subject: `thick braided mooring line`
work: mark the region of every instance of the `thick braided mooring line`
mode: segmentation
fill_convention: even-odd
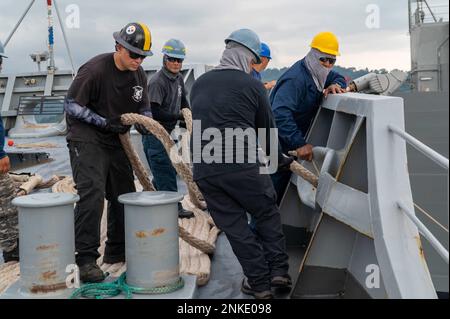
[[[165,129],[156,121],[151,118],[142,115],[131,113],[121,115],[121,120],[124,125],[128,125],[141,124],[149,131],[160,140],[170,158],[175,169],[187,185],[190,198],[193,204],[200,209],[205,209],[206,205],[203,201],[203,197],[193,179],[191,171],[188,165],[182,162],[182,159],[176,150],[175,144]]]
[[[294,173],[300,176],[307,181],[317,188],[318,184],[318,176],[315,175],[303,166],[297,162],[293,161],[290,166],[290,170]]]
[[[318,184],[318,176],[317,176],[299,163],[295,161],[291,163],[290,168],[292,172],[300,176],[307,181],[317,188]],[[296,156],[297,158],[297,152],[295,151],[289,151],[288,154],[292,156]],[[315,163],[313,160],[313,164],[315,167]],[[315,169],[319,172],[316,166]]]
[[[138,154],[132,146],[131,138],[129,131],[125,134],[119,134],[120,140],[126,154],[139,181],[143,187],[144,191],[155,191],[154,187],[147,172],[139,158]]]
[[[166,131],[159,123],[148,117],[136,114],[129,114],[131,113],[122,115],[121,119],[123,124],[128,125],[133,125],[137,123],[142,125],[160,140],[164,146],[177,172],[184,180],[188,187],[189,195],[192,202],[195,206],[201,209],[205,208],[206,206],[202,200],[202,196],[197,186],[193,180],[191,171],[188,165],[182,163],[181,159],[177,152],[171,151],[176,149],[175,144]],[[144,180],[149,181],[147,173],[133,147],[128,133],[125,135],[121,135],[120,138],[126,154],[131,156],[130,160],[137,176],[141,176]],[[182,239],[194,247],[206,254],[210,254],[214,252],[215,246],[205,241],[192,236],[186,229],[179,225],[179,234]],[[186,117],[190,117],[190,111],[186,116]]]
[[[192,113],[190,109],[188,108],[183,108],[181,111],[185,120],[188,133],[188,137],[189,136],[192,134],[193,126]],[[199,196],[199,201],[204,202],[203,196],[202,195],[200,191],[198,191],[197,196]],[[192,180],[191,183],[193,183],[195,188],[198,189],[197,185]]]
[[[186,124],[187,132],[188,130],[189,134],[192,134],[192,129],[193,125],[192,116],[191,110],[188,108],[183,108],[181,111],[185,120]]]
[[[210,244],[209,242],[199,239],[193,236],[185,229],[180,224],[179,226],[179,234],[181,238],[193,247],[198,249],[202,252],[206,254],[211,254],[215,251],[215,246]]]

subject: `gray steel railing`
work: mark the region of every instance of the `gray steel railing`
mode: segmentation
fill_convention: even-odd
[[[389,125],[389,130],[397,135],[402,138],[412,146],[429,158],[439,165],[449,171],[449,160],[426,145],[404,131],[394,126]],[[444,259],[447,264],[449,264],[449,252],[445,248],[428,229],[415,215],[414,211],[410,211],[405,204],[401,202],[397,202],[398,206],[418,228],[420,233],[424,236],[440,256]]]
[[[401,137],[412,146],[439,165],[444,168],[448,171],[449,169],[449,160],[426,145],[407,133],[400,129],[394,126],[389,125],[389,130]]]
[[[436,251],[445,261],[449,265],[449,252],[445,248],[427,228],[415,215],[415,213],[408,209],[402,202],[398,202],[397,205],[409,218],[418,228],[420,233],[426,238],[431,245]]]

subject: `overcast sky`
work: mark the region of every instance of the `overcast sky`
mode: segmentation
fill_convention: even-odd
[[[183,41],[187,47],[186,63],[196,63],[217,64],[224,46],[223,40],[233,31],[240,28],[249,28],[255,31],[263,42],[268,43],[272,50],[273,59],[269,67],[282,67],[291,65],[307,53],[312,36],[321,31],[332,31],[339,37],[342,55],[338,59],[339,66],[374,69],[378,68],[410,70],[410,57],[408,27],[408,0],[316,0],[312,1],[296,0],[175,0],[167,1],[133,0],[58,0],[58,6],[64,22],[74,22],[72,12],[65,13],[71,4],[77,5],[80,12],[80,28],[65,28],[77,68],[90,58],[100,53],[112,51],[114,47],[113,32],[120,30],[126,23],[134,21],[146,23],[150,28],[153,40],[152,50],[155,54],[144,62],[145,65],[160,65],[162,57],[160,52],[164,42],[170,38],[177,38]],[[9,58],[4,64],[3,73],[34,71],[38,69],[29,57],[30,53],[47,50],[47,12],[45,0],[37,0],[5,49]],[[0,0],[0,39],[3,43],[31,0]],[[70,65],[57,17],[54,11],[56,64],[59,69],[69,69]],[[429,0],[434,5],[441,5],[447,1]]]

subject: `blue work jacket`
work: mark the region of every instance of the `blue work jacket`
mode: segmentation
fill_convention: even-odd
[[[306,134],[312,121],[315,116],[323,98],[323,93],[318,91],[312,76],[306,66],[304,58],[296,63],[283,74],[270,94],[270,100],[278,132],[280,143],[284,153],[294,150],[305,145]],[[339,84],[342,88],[346,88],[346,82],[343,76],[334,71],[330,71],[325,84],[325,88],[332,84]]]

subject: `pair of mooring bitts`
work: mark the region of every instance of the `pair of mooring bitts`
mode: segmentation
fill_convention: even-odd
[[[38,193],[15,198],[12,203],[19,208],[20,280],[8,290],[0,298],[63,298],[70,295],[73,290],[68,283],[68,278],[75,265],[74,205],[79,199],[79,195],[64,193]],[[180,280],[179,263],[178,220],[178,212],[177,203],[183,198],[182,194],[174,192],[141,192],[120,195],[118,199],[125,207],[125,251],[127,267],[126,281],[129,286],[151,289],[158,287],[172,285]],[[185,283],[185,289],[195,287],[195,277],[189,276],[183,276]],[[180,298],[190,298],[193,292],[188,293],[178,292]]]

